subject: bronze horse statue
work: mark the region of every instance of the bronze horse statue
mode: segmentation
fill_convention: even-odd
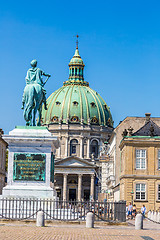
[[[40,126],[41,124],[41,118],[42,104],[43,98],[42,87],[38,84],[32,83],[34,84],[30,84],[26,85],[25,89],[24,90],[24,96],[25,104],[24,113],[23,113],[25,121],[27,126],[36,126],[36,118],[37,110],[39,114],[38,119],[37,126]],[[32,120],[32,114],[33,116],[33,123]],[[32,113],[33,111],[33,115]]]

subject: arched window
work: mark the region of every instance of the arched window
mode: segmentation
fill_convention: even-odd
[[[72,68],[72,77],[74,74],[74,68]]]
[[[75,155],[77,150],[78,140],[76,139],[72,139],[70,142],[70,155]]]
[[[91,143],[90,148],[91,149],[90,153],[95,155],[94,156],[96,159],[98,156],[98,141],[97,140],[93,140]]]
[[[75,74],[77,77],[77,68],[75,68]]]
[[[79,77],[81,74],[81,68],[79,68]]]

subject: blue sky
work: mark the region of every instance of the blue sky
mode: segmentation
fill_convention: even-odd
[[[102,1],[71,1],[31,1],[27,1],[1,1],[0,14],[0,84],[1,88],[0,101],[0,127],[7,133],[17,125],[25,125],[21,108],[21,100],[25,83],[25,78],[27,70],[30,66],[30,61],[36,58],[38,61],[38,66],[48,73],[52,75],[45,87],[47,91],[47,96],[57,89],[61,87],[63,83],[68,77],[68,64],[73,55],[75,50],[76,34],[80,34],[79,43],[79,48],[80,54],[85,64],[85,80],[89,82],[91,87],[99,93],[110,107],[113,118],[116,125],[127,116],[143,116],[147,112],[151,112],[152,116],[156,117],[160,117],[160,1],[136,1],[120,0],[110,1],[106,0]]]

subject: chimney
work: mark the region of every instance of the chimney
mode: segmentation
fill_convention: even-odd
[[[0,137],[4,134],[3,130],[0,128]]]
[[[150,120],[151,113],[145,113],[146,121],[147,124]]]

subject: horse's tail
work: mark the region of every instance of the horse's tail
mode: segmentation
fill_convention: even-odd
[[[25,103],[26,103],[24,111],[24,118],[26,122],[29,122],[32,118],[32,110],[34,107],[34,103],[35,89],[33,85],[30,85],[30,89],[27,89],[30,91],[26,91],[25,94]]]

